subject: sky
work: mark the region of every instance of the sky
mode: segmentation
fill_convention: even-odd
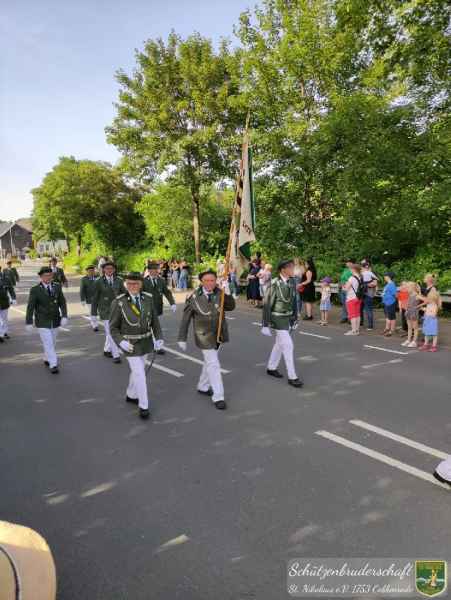
[[[241,12],[255,5],[255,0],[17,0],[3,3],[0,9],[0,220],[12,220],[30,216],[32,208],[31,188],[37,187],[62,155],[72,155],[79,159],[105,160],[114,163],[119,156],[114,147],[107,145],[103,128],[112,122],[115,114],[114,103],[119,92],[114,73],[120,68],[130,73],[134,66],[134,50],[142,48],[145,40],[158,37],[165,38],[172,29],[184,37],[196,31],[217,41],[222,37],[233,39],[233,29]]]

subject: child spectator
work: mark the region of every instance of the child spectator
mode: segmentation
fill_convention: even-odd
[[[394,280],[394,272],[386,272],[384,275],[384,280],[386,284],[383,289],[382,302],[384,306],[384,310],[386,322],[385,324],[384,335],[388,337],[392,336],[395,331],[396,325],[396,315],[397,289]]]
[[[423,303],[419,306],[425,306],[425,313],[422,328],[424,336],[424,342],[420,349],[421,350],[435,352],[437,351],[438,335],[438,318],[437,316],[442,304],[440,294],[436,291],[430,291],[426,297],[421,297]]]
[[[260,294],[263,299],[267,290],[271,286],[272,272],[272,266],[270,263],[266,263],[263,269],[258,272],[257,277],[260,283]]]
[[[321,280],[321,292],[320,309],[321,319],[318,323],[321,325],[326,326],[328,325],[328,314],[331,308],[331,286],[330,288],[331,279],[330,277],[326,277]]]
[[[419,318],[419,306],[421,302],[419,298],[420,289],[419,285],[414,282],[406,282],[405,288],[408,294],[407,306],[405,310],[405,315],[408,329],[407,332],[407,338],[401,345],[413,348],[417,347]]]

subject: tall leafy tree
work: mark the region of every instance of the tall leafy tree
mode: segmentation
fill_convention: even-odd
[[[106,129],[108,141],[116,146],[125,156],[124,164],[135,178],[149,182],[158,176],[169,177],[185,187],[190,195],[195,256],[198,263],[201,259],[200,220],[201,188],[229,174],[231,167],[231,147],[236,152],[233,142],[237,127],[243,120],[237,96],[238,82],[235,55],[229,51],[227,44],[223,42],[216,53],[211,41],[195,34],[184,40],[172,32],[166,42],[161,39],[149,40],[142,51],[136,53],[136,68],[131,76],[121,70],[116,76],[121,88],[117,105],[117,115],[112,125]]]

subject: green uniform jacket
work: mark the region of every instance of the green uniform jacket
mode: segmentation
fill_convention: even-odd
[[[157,311],[157,315],[160,316],[163,312],[163,296],[165,296],[171,306],[176,303],[173,294],[169,289],[165,281],[162,277],[158,276],[159,277],[154,278],[155,283],[153,283],[151,278],[149,277],[144,278],[143,291],[150,293],[153,297],[155,310]]]
[[[56,267],[56,271],[53,272],[53,281],[57,282],[58,283],[62,286],[68,286],[68,282],[64,272],[62,268],[58,267]]]
[[[96,283],[97,279],[96,277],[91,277],[86,275],[81,279],[80,284],[80,298],[81,302],[86,302],[87,304],[91,304],[94,293]]]
[[[267,290],[264,299],[262,319],[262,323],[263,327],[271,327],[277,330],[289,330],[291,326],[295,324],[297,320],[297,312],[296,293],[294,280],[289,280],[285,283],[281,277],[272,279],[271,284]]]
[[[101,320],[108,320],[110,316],[111,306],[114,299],[120,295],[126,293],[125,287],[122,279],[116,276],[113,279],[113,286],[109,285],[105,276],[98,278],[95,285],[91,303],[91,315],[96,316],[99,314]]]
[[[10,308],[10,299],[16,300],[16,296],[13,285],[10,278],[2,272],[0,272],[0,310],[4,310]]]
[[[162,331],[159,322],[158,316],[155,310],[151,294],[145,292],[141,292],[140,297],[141,310],[138,314],[138,310],[132,302],[128,293],[120,295],[114,300],[111,306],[110,326],[111,334],[118,347],[122,341],[126,340],[133,344],[134,349],[132,353],[125,353],[126,356],[141,356],[150,353],[153,349],[153,343],[152,332],[155,340],[162,340]]]
[[[10,280],[12,286],[16,286],[17,282],[20,280],[18,272],[16,268],[14,267],[9,268],[7,267],[2,271]]]
[[[203,292],[202,286],[200,287],[186,299],[182,320],[180,326],[178,338],[179,341],[186,341],[191,320],[193,320],[194,338],[196,346],[202,349],[217,349],[217,330],[219,322],[219,315],[221,292],[219,288],[215,289],[212,302],[208,302],[208,299]],[[232,295],[225,294],[224,307],[225,311],[232,311],[235,307],[235,301]],[[221,336],[221,342],[228,342],[229,338],[226,318],[224,318],[222,323]]]
[[[60,326],[61,317],[67,318],[67,311],[66,300],[63,294],[61,286],[57,283],[53,282],[52,287],[53,291],[53,295],[49,296],[48,292],[42,284],[35,285],[31,288],[29,296],[26,314],[26,325],[33,324],[33,320],[37,328],[55,328]]]

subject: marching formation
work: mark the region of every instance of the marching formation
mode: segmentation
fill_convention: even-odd
[[[125,357],[130,370],[125,395],[126,402],[137,405],[140,419],[149,419],[151,412],[151,399],[148,374],[155,354],[165,354],[161,320],[163,313],[164,298],[174,314],[177,310],[176,303],[165,277],[160,274],[159,262],[149,261],[143,274],[131,271],[123,278],[117,274],[115,264],[107,259],[102,264],[99,276],[94,265],[89,265],[80,281],[80,302],[86,309],[86,316],[94,332],[99,332],[99,321],[103,324],[105,336],[103,354],[117,365]],[[178,331],[177,342],[182,351],[186,351],[189,331],[192,325],[195,346],[202,352],[203,362],[197,386],[197,393],[210,397],[215,408],[223,411],[227,406],[219,356],[221,345],[230,341],[228,327],[224,314],[236,308],[235,294],[231,293],[229,277],[217,277],[216,271],[206,270],[198,275],[199,286],[187,295]],[[295,260],[282,260],[277,267],[277,276],[268,280],[263,297],[261,333],[265,336],[274,337],[274,344],[267,363],[266,373],[272,377],[283,380],[279,367],[283,356],[289,386],[300,388],[303,384],[296,371],[291,333],[298,327],[298,304]],[[59,368],[56,344],[59,330],[68,324],[67,305],[63,290],[69,284],[63,270],[53,258],[48,267],[42,267],[38,273],[40,281],[30,289],[26,312],[26,331],[38,330],[43,349],[44,364],[51,374],[59,374]],[[8,326],[8,308],[16,302],[15,286],[20,279],[17,271],[9,262],[6,269],[0,270],[0,344],[9,339]],[[434,474],[435,478],[451,486],[451,457],[439,464]],[[411,313],[409,304],[405,314],[409,324],[409,338],[415,335],[415,329],[410,327]],[[349,301],[348,316],[351,321],[360,319],[360,312],[353,313]],[[412,288],[411,292],[417,299],[419,290]],[[432,328],[429,334],[433,338]]]

